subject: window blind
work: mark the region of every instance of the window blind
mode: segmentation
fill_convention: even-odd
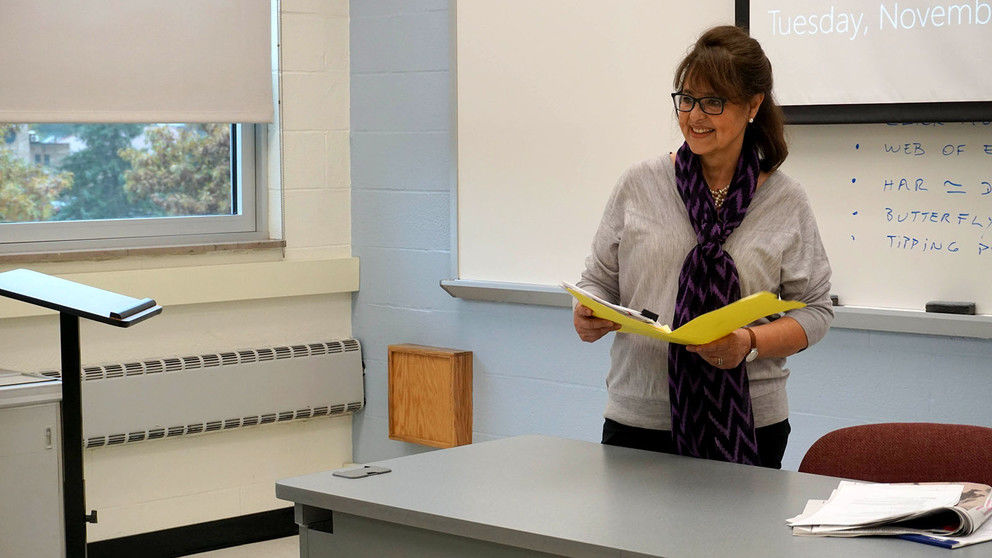
[[[273,115],[270,0],[2,0],[0,10],[0,122],[272,122]]]

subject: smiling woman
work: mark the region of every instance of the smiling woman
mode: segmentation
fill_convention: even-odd
[[[661,322],[676,328],[700,315],[762,290],[807,304],[771,321],[764,318],[705,345],[662,344],[619,332],[613,342],[602,443],[778,468],[789,436],[785,358],[822,339],[833,316],[829,297],[830,269],[804,190],[777,169],[787,155],[782,114],[773,97],[771,65],[758,43],[738,27],[722,26],[706,31],[675,70],[673,102],[684,143],[676,152],[644,161],[628,169],[611,194],[579,285],[611,303],[655,310]],[[592,316],[592,310],[577,304],[572,322],[582,341],[594,342],[619,326]]]
[[[772,90],[773,82],[771,63],[757,42],[749,39],[746,33],[735,27],[723,26],[709,31],[700,38],[695,49],[683,59],[675,71],[674,86],[678,92],[707,96],[716,96],[724,100],[723,109],[719,113],[703,111],[691,112],[677,106],[680,128],[686,140],[704,138],[711,129],[718,138],[718,145],[727,144],[722,154],[735,159],[743,144],[745,129],[752,130],[750,135],[761,155],[761,171],[768,172],[775,169],[786,159],[788,151],[784,138],[784,117],[773,96]],[[726,174],[733,171],[734,161],[722,160],[720,164]],[[729,183],[729,176],[715,177],[719,183]],[[700,131],[694,134],[691,129],[694,123]]]
[[[711,192],[719,191],[725,194],[732,177],[736,160],[742,148],[747,124],[752,123],[764,97],[761,93],[753,96],[745,105],[714,96],[712,92],[704,93],[710,86],[691,83],[683,86],[683,93],[675,95],[680,129],[692,152],[702,157],[704,175]],[[695,98],[689,95],[698,91],[700,96],[698,105],[700,110],[692,110],[697,104]],[[687,98],[693,100],[686,110]],[[709,103],[709,109],[704,102]]]

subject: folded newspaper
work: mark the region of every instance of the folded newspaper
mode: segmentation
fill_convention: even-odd
[[[950,548],[954,548],[992,540],[992,490],[988,485],[973,483],[869,483],[842,481],[827,500],[810,500],[801,514],[786,520],[794,535],[844,537],[869,536],[898,536],[909,540]]]

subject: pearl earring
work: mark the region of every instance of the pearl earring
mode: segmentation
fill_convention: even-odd
[[[749,121],[747,122],[752,123],[754,122],[754,119],[753,118],[749,118]]]

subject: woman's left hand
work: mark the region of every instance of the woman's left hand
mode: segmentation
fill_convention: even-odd
[[[746,330],[742,328],[738,329],[723,337],[705,345],[687,345],[686,349],[690,352],[697,353],[702,358],[715,367],[721,369],[733,369],[741,363],[750,351],[750,337]]]

